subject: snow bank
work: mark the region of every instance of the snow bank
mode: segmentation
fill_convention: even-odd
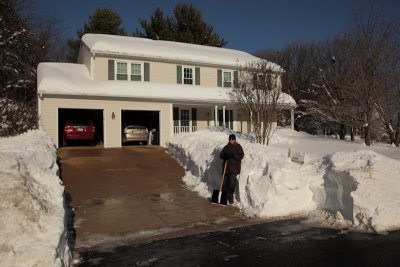
[[[359,230],[382,232],[400,229],[400,188],[398,178],[400,171],[399,161],[366,149],[363,145],[351,143],[347,145],[331,139],[318,138],[286,129],[276,132],[269,146],[264,146],[251,142],[252,138],[244,135],[237,135],[237,140],[243,147],[245,154],[242,164],[242,173],[238,176],[239,184],[236,190],[236,205],[249,215],[270,218],[274,217],[308,215],[322,224],[334,227],[340,225]],[[167,144],[169,153],[181,163],[187,172],[183,179],[189,189],[196,191],[203,197],[210,197],[213,189],[218,189],[221,178],[222,162],[219,158],[219,153],[227,142],[229,131],[218,129],[213,129],[177,135]],[[292,147],[302,151],[305,161],[303,165],[291,160],[288,153]]]
[[[0,207],[0,266],[69,266],[71,257],[67,241],[67,234],[63,194],[64,189],[58,176],[57,156],[55,147],[46,132],[35,130],[16,137],[0,139],[0,194],[1,198]]]
[[[349,153],[347,152],[337,152],[331,155],[327,155],[315,165],[322,176],[323,184],[324,198],[319,201],[320,207],[326,210],[342,213],[344,219],[351,222],[353,228],[361,230],[383,232],[400,229],[400,189],[399,185],[400,165],[398,160],[391,159],[372,151],[363,149]]]

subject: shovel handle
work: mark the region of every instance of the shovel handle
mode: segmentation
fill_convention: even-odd
[[[227,161],[225,161],[224,168],[223,172],[222,179],[219,191],[221,192],[222,190],[222,188],[224,181],[225,174],[227,165]]]

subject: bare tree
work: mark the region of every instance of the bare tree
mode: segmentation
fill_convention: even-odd
[[[271,63],[265,60],[260,60],[260,61],[247,64],[239,74],[239,78],[230,94],[232,102],[240,109],[250,114],[250,118],[252,126],[252,130],[258,143],[268,145],[273,133],[274,126],[273,124],[276,120],[276,115],[281,91],[280,84],[280,73],[273,70]]]
[[[385,20],[380,8],[375,1],[366,11],[355,15],[355,27],[351,33],[352,43],[350,49],[352,56],[351,64],[348,65],[354,79],[349,89],[355,93],[355,97],[359,102],[360,106],[364,115],[365,135],[365,144],[370,146],[372,137],[371,135],[374,128],[373,121],[377,114],[382,108],[381,104],[383,99],[387,96],[395,85],[395,78],[399,73],[393,75],[393,69],[399,70],[398,61],[392,59],[398,53],[400,45],[397,24],[393,21]]]

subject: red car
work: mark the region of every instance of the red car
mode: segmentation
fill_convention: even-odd
[[[67,145],[67,142],[75,140],[88,141],[93,142],[94,140],[95,128],[91,120],[82,121],[76,120],[67,120],[67,121],[64,127],[63,134],[63,145]]]

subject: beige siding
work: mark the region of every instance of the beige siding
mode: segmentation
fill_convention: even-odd
[[[217,87],[217,68],[203,67],[201,67],[200,70],[200,85],[202,86],[213,87]]]
[[[197,112],[198,118],[198,128],[200,129],[204,129],[211,126],[210,122],[211,120],[211,107],[210,109],[204,108],[200,109],[199,108]]]
[[[121,147],[121,110],[139,110],[160,111],[160,145],[165,146],[165,143],[171,138],[172,130],[170,122],[172,121],[171,113],[171,104],[127,101],[109,100],[80,99],[50,98],[45,98],[41,102],[41,113],[40,128],[49,133],[54,143],[58,146],[58,108],[65,108],[88,109],[98,109],[103,110],[104,127],[103,131],[105,147]],[[116,115],[116,118],[112,120],[111,115],[113,111]]]
[[[100,57],[95,57],[94,62],[94,67],[95,65],[94,72],[94,80],[103,81],[108,80],[108,58]]]
[[[144,61],[150,63],[150,82],[160,83],[175,84],[177,83],[177,65],[187,66],[183,64],[179,64],[158,62]],[[202,66],[200,69],[200,85],[208,87],[217,87],[217,68],[207,67]],[[94,60],[94,80],[108,80],[108,58],[104,57],[96,56]],[[118,58],[121,60],[128,60],[128,58]],[[191,66],[196,67],[195,64]],[[130,60],[131,61],[136,61],[134,60]]]
[[[164,63],[150,62],[150,82],[164,83],[173,84],[177,84],[177,69],[176,64]]]

